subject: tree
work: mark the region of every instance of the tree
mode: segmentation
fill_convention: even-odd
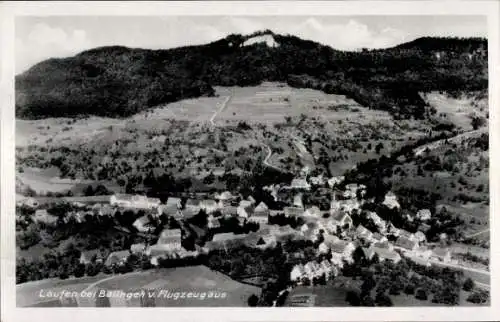
[[[468,278],[464,281],[463,286],[463,290],[466,291],[470,291],[474,288],[475,284],[473,280],[470,278]]]
[[[415,293],[415,298],[420,300],[424,301],[428,299],[428,296],[426,291],[422,289],[417,289]]]
[[[359,295],[356,291],[348,291],[346,295],[346,302],[347,302],[352,306],[360,306],[361,303]]]
[[[375,303],[372,297],[368,294],[366,294],[361,300],[361,306],[375,306]]]
[[[393,306],[393,303],[390,297],[384,293],[380,292],[378,293],[377,294],[375,300],[376,305],[379,306],[383,306],[388,307]]]
[[[486,123],[486,120],[482,117],[474,116],[471,121],[471,124],[474,130],[476,130],[481,127]]]
[[[73,272],[74,276],[78,278],[84,276],[86,268],[84,264],[78,264],[75,268]]]
[[[94,190],[92,186],[93,185],[89,185],[85,188],[84,193],[84,195],[87,196],[93,196],[94,194]]]
[[[409,295],[414,294],[415,290],[415,285],[411,284],[407,284],[409,285],[406,285],[404,289],[404,293]]]
[[[252,307],[256,307],[258,303],[259,299],[255,294],[252,294],[248,299],[247,301],[248,305],[248,306]]]
[[[374,287],[376,286],[376,282],[372,276],[367,276],[369,277],[364,278],[363,284],[361,286],[361,290],[362,294],[369,294]]]
[[[468,296],[467,301],[476,304],[483,304],[487,302],[489,298],[489,294],[488,292],[483,290],[479,290],[474,292]]]

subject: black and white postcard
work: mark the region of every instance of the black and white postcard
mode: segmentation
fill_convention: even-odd
[[[494,218],[495,164],[495,114],[498,110],[498,3],[457,1],[430,3],[370,2],[256,2],[58,3],[2,3],[2,137],[2,303],[9,312],[2,321],[32,320],[36,314],[83,321],[119,317],[164,319],[166,313],[148,308],[166,309],[171,319],[194,320],[396,320],[491,319],[495,316],[495,267]]]

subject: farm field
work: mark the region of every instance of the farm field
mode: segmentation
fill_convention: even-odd
[[[303,306],[294,303],[303,299],[313,297],[314,307],[346,307],[351,306],[345,300],[347,292],[344,288],[341,288],[329,285],[325,285],[323,286],[315,286],[311,287],[305,286],[299,286],[294,288],[290,293],[287,298],[285,302],[285,306]]]

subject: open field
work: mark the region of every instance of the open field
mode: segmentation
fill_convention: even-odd
[[[204,292],[208,294],[210,292],[228,294],[224,297],[199,299],[201,298],[180,298],[176,299],[157,296],[155,299],[156,306],[166,307],[173,306],[247,306],[248,297],[253,294],[258,296],[261,290],[257,287],[240,283],[231,279],[224,274],[211,270],[207,267],[203,266],[191,266],[166,269],[160,269],[126,274],[113,277],[92,285],[88,290],[99,290],[103,289],[108,290],[136,291],[141,290],[167,290],[172,293],[179,292]]]
[[[91,277],[71,278],[64,280],[56,278],[30,282],[16,285],[16,305],[19,307],[42,306],[44,302],[48,307],[54,304],[59,304],[56,306],[61,306],[60,301],[55,300],[60,303],[55,303],[53,298],[44,298],[40,297],[40,290],[56,292],[65,291],[73,291],[80,292],[93,283],[105,277],[104,273]]]
[[[430,106],[436,108],[438,117],[442,118],[453,123],[459,130],[472,130],[471,119],[471,115],[478,115],[487,118],[488,115],[487,100],[483,99],[478,101],[471,98],[452,98],[447,95],[434,92],[424,95],[424,98]]]
[[[42,194],[48,192],[62,192],[70,190],[79,184],[87,184],[92,183],[92,181],[86,180],[82,180],[60,179],[59,176],[60,171],[55,167],[44,169],[25,167],[22,173],[18,173],[17,175],[21,183],[27,185],[39,194]]]

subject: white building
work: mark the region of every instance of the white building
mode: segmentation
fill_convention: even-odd
[[[426,221],[431,219],[431,213],[429,209],[421,209],[417,212],[416,217],[419,219],[423,221]]]
[[[149,198],[145,196],[139,195],[115,194],[110,197],[110,205],[127,208],[146,209],[152,209],[160,206],[161,202],[158,198]]]
[[[400,204],[399,203],[396,195],[391,191],[389,191],[385,196],[383,203],[385,205],[389,208],[391,209],[396,208],[400,208]]]
[[[307,209],[306,209],[303,215],[304,217],[317,218],[321,218],[322,215],[320,210],[317,206],[313,206]]]

